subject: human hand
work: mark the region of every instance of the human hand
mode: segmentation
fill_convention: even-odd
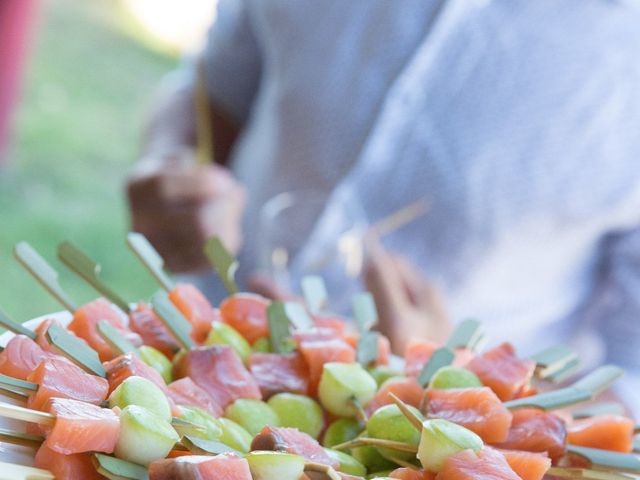
[[[386,251],[374,240],[368,243],[368,256],[364,273],[365,284],[374,297],[379,315],[379,330],[389,338],[395,351],[402,352],[410,338],[426,337],[438,341],[445,342],[451,332],[451,327],[441,292],[403,257]]]
[[[242,242],[241,219],[246,199],[244,188],[236,181],[228,170],[217,165],[196,165],[193,150],[184,148],[165,153],[147,155],[133,170],[127,181],[127,191],[131,212],[133,229],[145,235],[164,258],[169,269],[178,272],[187,272],[207,268],[208,263],[203,253],[204,242],[212,236],[218,235],[228,249],[234,253],[238,253]]]

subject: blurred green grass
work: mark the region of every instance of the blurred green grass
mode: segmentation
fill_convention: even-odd
[[[128,221],[123,186],[126,173],[135,159],[145,112],[153,89],[163,74],[175,67],[175,60],[152,52],[121,32],[118,8],[113,0],[51,0],[44,2],[34,46],[31,53],[17,119],[15,143],[9,166],[0,171],[0,308],[19,320],[62,309],[12,258],[12,248],[19,240],[27,240],[61,271],[61,283],[79,303],[95,297],[95,293],[63,268],[55,258],[56,245],[63,239],[71,239],[102,263],[104,279],[129,300],[148,296],[154,289],[154,285],[126,248],[124,242]]]

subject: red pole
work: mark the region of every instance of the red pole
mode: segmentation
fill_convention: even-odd
[[[19,93],[23,66],[27,48],[30,26],[35,10],[36,0],[0,0],[0,166],[6,158],[6,150],[8,146],[10,135],[12,111],[16,104]]]

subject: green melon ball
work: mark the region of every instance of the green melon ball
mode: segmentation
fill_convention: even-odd
[[[417,446],[419,445],[421,436],[419,432],[404,415],[397,405],[393,404],[380,407],[369,419],[367,423],[367,430],[370,437],[380,439],[395,441]],[[414,453],[395,450],[380,447],[376,447],[382,456],[389,459],[395,458],[407,461],[417,457]],[[409,409],[417,416],[422,419],[422,414],[415,408],[409,405]]]
[[[472,372],[464,368],[451,366],[446,366],[437,370],[429,382],[429,388],[436,389],[467,388],[478,387],[482,387],[483,385],[479,378]]]
[[[340,466],[339,471],[350,475],[361,476],[365,475],[367,472],[367,468],[361,463],[352,456],[340,451],[328,448],[324,448],[325,452],[333,459],[339,462]]]
[[[401,378],[405,378],[402,373],[388,366],[384,365],[380,365],[368,369],[368,371],[374,379],[380,388],[384,382],[390,378],[394,377]]]
[[[367,445],[354,448],[351,451],[351,455],[358,461],[366,467],[369,472],[378,472],[391,471],[397,467],[395,463],[383,457],[375,447]],[[359,436],[368,437],[368,432],[366,430]]]
[[[261,400],[249,399],[238,399],[226,408],[223,416],[237,423],[254,436],[260,432],[267,425],[279,427],[280,423],[278,415],[271,406]]]
[[[171,383],[173,379],[172,376],[172,370],[173,366],[170,360],[160,351],[150,346],[143,345],[138,348],[138,355],[143,362],[157,371],[162,377],[167,384]]]
[[[260,337],[254,342],[252,347],[254,352],[261,353],[271,353],[272,349],[271,348],[271,343],[268,337]]]
[[[130,405],[136,405],[144,408],[164,419],[168,422],[172,417],[170,404],[164,392],[155,384],[146,378],[136,376],[132,376],[125,379],[110,395],[108,401],[110,408],[119,407],[121,410]]]
[[[324,426],[324,417],[322,409],[318,403],[310,397],[302,395],[289,393],[281,393],[273,396],[269,399],[267,403],[276,413],[279,419],[279,425],[283,427],[290,427],[295,428],[317,439]]]
[[[325,364],[318,389],[320,402],[330,412],[335,415],[345,417],[356,417],[358,413],[357,405],[364,407],[373,397],[377,389],[377,384],[371,375],[359,363],[347,363],[331,362]]]
[[[120,421],[121,429],[114,453],[118,458],[142,465],[148,465],[154,461],[165,458],[179,439],[178,435],[169,422],[146,409],[136,405],[128,405],[120,412]]]
[[[248,358],[252,351],[251,346],[241,334],[231,326],[222,322],[213,322],[211,329],[205,342],[205,345],[228,345],[234,350],[244,363],[247,363]]]
[[[268,451],[253,451],[244,457],[248,462],[253,480],[299,480],[303,473],[306,461],[303,457],[287,453]]]
[[[326,447],[332,447],[351,440],[357,437],[363,430],[363,426],[357,420],[349,418],[341,418],[331,423],[326,430],[323,439],[323,445]]]
[[[180,406],[180,413],[179,418],[198,426],[202,429],[194,429],[193,432],[189,432],[189,435],[207,440],[212,440],[216,441],[220,439],[222,434],[222,429],[217,419],[206,411],[198,407],[192,406]]]
[[[253,436],[242,427],[230,419],[224,418],[219,418],[218,420],[222,433],[219,439],[219,441],[239,452],[246,453],[250,451],[253,438]]]
[[[424,468],[433,472],[439,472],[442,468],[445,461],[448,457],[463,450],[470,449],[477,451],[483,448],[483,441],[478,435],[462,426],[456,424],[442,419],[432,419],[424,422],[417,456]]]

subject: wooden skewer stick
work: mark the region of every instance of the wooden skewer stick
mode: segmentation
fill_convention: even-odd
[[[58,247],[58,257],[66,266],[82,278],[101,294],[126,313],[130,313],[130,307],[128,303],[114,291],[104,283],[100,277],[101,265],[89,257],[76,246],[68,241],[64,241]]]
[[[164,269],[164,260],[143,234],[133,232],[127,233],[127,244],[130,249],[163,289],[169,292],[174,288],[174,283],[167,274]]]
[[[211,163],[214,159],[212,117],[211,106],[209,96],[207,90],[206,74],[203,61],[201,58],[197,63],[196,78],[196,82],[194,92],[194,106],[196,117],[196,135],[197,139],[196,146],[196,157],[199,164],[204,165]]]
[[[342,477],[329,465],[313,462],[306,462],[304,468],[305,472],[312,472],[321,473],[327,476],[331,480],[341,480]]]
[[[112,350],[120,355],[131,353],[138,355],[138,350],[122,333],[106,320],[100,320],[97,325],[97,331],[102,337]]]
[[[400,410],[410,423],[418,432],[422,432],[423,426],[423,420],[411,410],[407,404],[394,394],[390,392],[389,395]]]
[[[30,382],[18,379],[4,374],[0,374],[0,384],[11,388],[31,392],[36,391],[38,387],[37,384]]]
[[[52,426],[55,422],[55,416],[49,413],[25,408],[18,406],[9,404],[4,402],[0,402],[0,416],[20,420],[38,424]]]
[[[532,408],[539,408],[545,410],[551,410],[590,400],[606,389],[618,378],[622,375],[623,371],[618,367],[611,365],[606,365],[587,375],[570,386],[557,390],[546,392],[536,395],[506,402],[503,404],[509,409]]]
[[[58,274],[41,255],[36,252],[28,243],[23,241],[17,244],[14,249],[14,255],[20,264],[24,266],[45,289],[50,292],[55,299],[59,301],[64,308],[70,312],[77,310],[77,306],[61,286],[58,279]]]
[[[238,261],[226,248],[219,237],[214,236],[205,243],[204,252],[216,272],[222,281],[229,294],[236,294],[239,290],[234,278],[238,267]]]
[[[354,448],[356,447],[369,445],[372,446],[381,447],[404,452],[417,453],[418,451],[418,446],[396,441],[375,438],[367,437],[359,437],[347,442],[333,446],[332,448],[337,450]]]
[[[198,455],[229,453],[235,453],[241,456],[241,453],[234,449],[220,442],[202,439],[201,438],[189,435],[184,435],[181,442],[184,447],[193,454]]]
[[[390,456],[389,459],[390,460],[402,467],[410,469],[415,471],[419,471],[420,469],[414,464],[405,460],[392,456]]]
[[[103,376],[103,369],[96,352],[85,343],[80,341],[64,329],[54,324],[49,327],[45,338],[53,345],[66,357],[87,371],[91,373]],[[0,324],[17,334],[23,334],[34,340],[37,336],[33,331],[28,329],[7,317],[3,318],[0,311]],[[13,388],[20,388],[30,390],[25,385],[31,383],[0,375],[0,384],[10,385]],[[21,385],[5,382],[6,378],[10,378],[12,382],[22,382]],[[49,333],[52,327],[54,332],[53,338]]]
[[[315,275],[309,275],[303,277],[301,281],[301,287],[307,307],[312,314],[319,314],[328,302],[328,295],[326,285],[322,277]]]
[[[3,478],[7,478],[13,480],[55,480],[54,474],[46,470],[14,464],[2,462],[0,462],[0,471],[3,475]]]
[[[101,453],[96,453],[93,455],[94,465],[97,471],[97,472],[108,478],[124,480],[148,480],[148,473],[145,467]]]
[[[399,209],[387,216],[377,221],[368,227],[365,232],[357,234],[355,240],[376,240],[410,223],[428,212],[430,205],[426,198],[422,198]],[[314,261],[310,269],[314,271],[319,271],[326,267],[332,261],[333,255],[328,254]],[[351,233],[344,233],[337,239],[336,245],[354,235]]]
[[[578,359],[577,355],[572,349],[565,345],[558,345],[546,349],[530,357],[530,358],[536,362],[536,368],[535,372],[537,377],[542,379],[550,377],[557,373],[562,371],[566,367]]]
[[[22,402],[27,402],[29,395],[25,393],[15,389],[9,388],[2,386],[0,386],[0,395]]]
[[[8,443],[18,445],[34,448],[38,448],[45,441],[44,437],[40,436],[25,434],[27,433],[16,432],[4,429],[0,429],[0,442]]]
[[[0,310],[0,325],[4,327],[8,330],[16,334],[24,335],[33,340],[35,340],[37,337],[36,333],[26,328],[18,322],[10,318],[7,314]]]
[[[158,291],[153,296],[151,300],[151,304],[154,311],[158,317],[169,330],[181,346],[186,349],[194,348],[195,344],[190,335],[192,327],[188,321],[169,299],[165,291]]]
[[[106,377],[106,372],[100,360],[98,353],[87,344],[67,331],[67,330],[55,324],[51,324],[48,329],[45,336],[48,342],[72,361],[87,372],[102,377]]]
[[[549,475],[556,477],[578,479],[603,480],[632,480],[632,477],[622,474],[616,472],[568,467],[551,467],[545,472]]]
[[[373,235],[377,237],[381,237],[399,229],[427,213],[430,208],[430,202],[424,197],[397,210],[386,217],[377,221],[368,228],[367,235]]]

